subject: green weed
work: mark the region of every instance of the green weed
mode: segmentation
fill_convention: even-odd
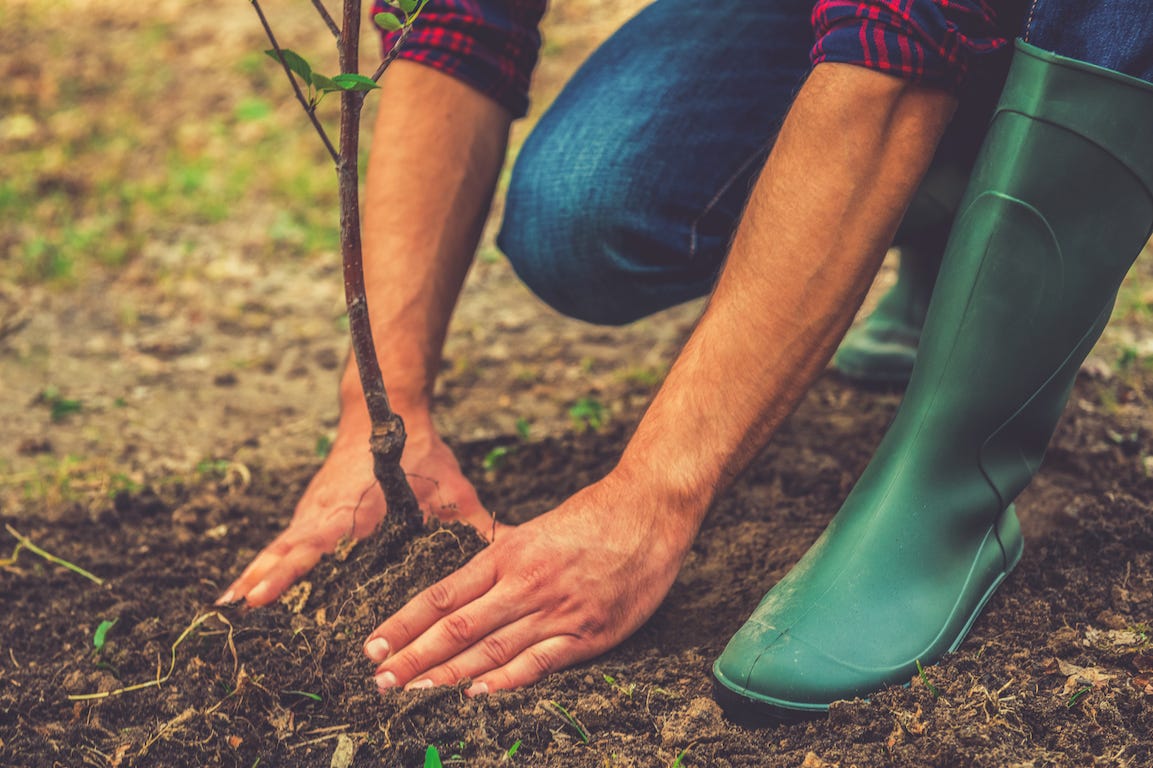
[[[1066,703],[1066,708],[1073,708],[1082,697],[1091,690],[1091,686],[1084,686],[1073,693]]]
[[[58,423],[66,419],[69,415],[78,413],[84,408],[81,400],[65,397],[58,388],[50,386],[44,389],[38,397],[37,402],[48,407],[52,421]]]
[[[580,721],[559,703],[555,701],[546,702],[576,733],[582,743],[587,744],[590,742],[590,734]]]
[[[515,446],[496,446],[487,452],[482,461],[482,467],[487,471],[494,471],[500,468],[505,462],[508,456],[515,451]]]
[[[301,690],[285,690],[281,692],[286,695],[292,695],[308,699],[315,702],[322,702],[323,698],[318,694]]]
[[[577,432],[588,430],[597,431],[603,426],[606,420],[606,409],[600,401],[593,397],[589,396],[580,399],[570,407],[568,414]]]
[[[624,686],[617,681],[615,677],[604,673],[602,676],[605,682],[609,684],[613,689],[631,699],[636,689],[636,684],[632,683],[627,686]]]
[[[0,560],[0,565],[14,565],[21,550],[25,549],[52,563],[63,567],[93,582],[99,586],[103,585],[104,580],[96,576],[84,569],[70,562],[49,553],[35,544],[29,539],[15,530],[11,525],[5,524],[5,530],[16,539],[18,543],[14,549],[10,558]]]
[[[111,620],[104,620],[100,622],[95,631],[93,637],[93,643],[96,653],[102,651],[106,643],[107,634],[115,624],[119,621],[119,617]]]
[[[938,688],[930,681],[926,672],[919,659],[915,661],[918,672],[918,675],[920,679],[924,684],[934,699],[940,695]]]

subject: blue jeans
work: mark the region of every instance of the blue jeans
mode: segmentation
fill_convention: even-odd
[[[739,23],[712,4],[686,0],[657,0],[624,26],[587,60],[539,122],[519,155],[507,195],[505,220],[497,242],[521,278],[540,298],[564,314],[593,323],[623,324],[711,292],[752,186],[793,97],[810,70],[812,0],[766,0],[742,5]],[[1104,66],[1141,67],[1153,51],[1149,34],[1140,45],[1114,45],[1117,24],[1100,7],[1125,8],[1118,20],[1153,13],[1153,0],[1028,0],[1034,5],[1024,34],[1034,45]],[[937,176],[960,179],[962,189],[1008,67],[1008,49],[976,66],[956,117],[942,141],[924,189]],[[918,246],[943,248],[948,232],[948,218],[942,226],[923,227],[908,219],[897,236],[917,240]],[[1069,31],[1079,13],[1101,21],[1095,33]],[[913,205],[909,217],[933,207]]]
[[[1153,3],[1148,0],[1030,0],[1023,24],[1022,35],[1024,41],[1043,49],[1153,82]]]

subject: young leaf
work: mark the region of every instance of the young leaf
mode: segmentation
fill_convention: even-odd
[[[294,695],[309,699],[313,701],[319,702],[324,699],[318,694],[301,690],[284,690],[283,693],[287,695]]]
[[[318,90],[324,93],[328,93],[339,92],[343,88],[333,79],[315,72],[311,74],[311,84]]]
[[[101,651],[105,644],[108,631],[118,622],[118,618],[111,620],[102,620],[94,632],[93,643],[96,651]]]
[[[283,56],[285,62],[291,71],[297,74],[306,84],[311,82],[312,69],[309,63],[301,56],[290,49],[283,48],[279,51]],[[268,49],[264,53],[274,60],[280,62],[277,53],[274,49]]]
[[[403,25],[399,19],[395,15],[385,12],[374,14],[373,20],[379,27],[388,32],[393,32],[399,30]]]
[[[418,0],[385,0],[388,4],[401,10],[406,14],[411,15],[418,5]]]
[[[331,80],[342,89],[352,91],[366,91],[379,88],[378,84],[370,78],[366,76],[358,74],[345,73],[334,76]]]
[[[429,745],[426,751],[424,763],[424,768],[444,768],[440,757],[439,752],[435,746]]]

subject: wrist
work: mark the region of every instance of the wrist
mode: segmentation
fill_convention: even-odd
[[[646,529],[664,540],[669,547],[685,554],[695,538],[712,501],[712,493],[698,487],[696,483],[671,478],[659,465],[648,463],[627,453],[609,474],[598,483],[619,508],[628,509],[634,514],[643,516]]]

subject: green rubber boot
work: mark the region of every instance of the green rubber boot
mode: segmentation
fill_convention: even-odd
[[[791,719],[824,712],[832,701],[869,695],[887,685],[908,683],[917,672],[917,663],[932,664],[961,643],[983,606],[1021,557],[1022,540],[1011,502],[1035,473],[1079,368],[1106,323],[1120,282],[1153,230],[1153,84],[1018,43],[1010,75],[964,199],[927,316],[917,362],[900,410],[861,478],[826,531],[789,574],[768,593],[713,666],[718,699],[734,717]]]
[[[847,333],[833,357],[832,364],[837,371],[851,380],[870,385],[903,385],[908,381],[914,364],[922,328],[951,223],[967,181],[967,175],[960,169],[950,165],[934,164],[929,170],[906,214],[894,241],[899,253],[897,280],[867,317]]]

